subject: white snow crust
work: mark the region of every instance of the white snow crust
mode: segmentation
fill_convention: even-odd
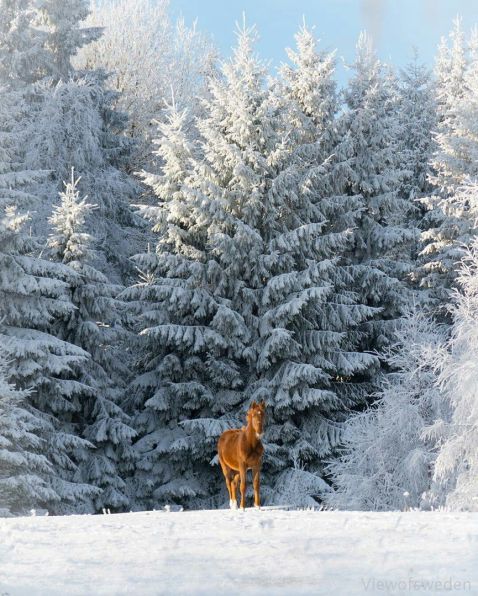
[[[41,517],[0,519],[0,594],[12,596],[98,595],[215,594],[308,594],[332,596],[352,596],[356,594],[420,594],[453,593],[478,594],[478,513],[411,512],[376,513],[263,510],[244,511],[147,512],[96,516]]]

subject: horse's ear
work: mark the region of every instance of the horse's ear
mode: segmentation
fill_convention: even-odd
[[[263,409],[265,409],[266,405],[264,400],[262,400],[261,404],[260,402],[260,407]]]
[[[254,400],[251,405],[251,408],[256,408],[257,406],[256,402]]]

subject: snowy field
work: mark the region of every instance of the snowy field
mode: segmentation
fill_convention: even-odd
[[[166,594],[308,594],[321,595],[459,593],[478,595],[478,514],[410,513],[357,513],[268,510],[224,511],[150,512],[103,516],[40,517],[0,520],[0,596],[135,594],[139,595]]]

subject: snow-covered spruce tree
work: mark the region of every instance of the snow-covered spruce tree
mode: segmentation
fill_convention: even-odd
[[[478,366],[476,358],[476,347],[478,343],[478,240],[475,238],[465,253],[457,280],[459,289],[454,291],[452,312],[453,320],[451,337],[448,343],[449,351],[441,353],[440,385],[451,408],[452,415],[449,424],[445,426],[445,437],[435,464],[435,479],[447,492],[446,505],[455,510],[478,510],[478,401],[477,397],[478,377]]]
[[[272,130],[266,116],[266,93],[263,86],[265,72],[252,55],[250,31],[242,31],[233,60],[224,65],[225,82],[211,81],[211,99],[205,107],[207,118],[198,123],[204,137],[199,148],[204,160],[195,159],[196,149],[184,133],[186,114],[170,109],[157,151],[164,164],[162,175],[145,178],[158,195],[159,209],[143,211],[154,223],[159,240],[155,253],[137,256],[139,269],[150,272],[151,281],[129,290],[129,296],[139,302],[150,301],[149,308],[142,306],[142,356],[138,363],[140,374],[129,389],[141,438],[136,444],[140,457],[136,479],[139,501],[148,506],[174,499],[193,506],[219,491],[222,484],[219,473],[210,467],[218,434],[230,425],[242,425],[244,396],[242,392],[248,369],[244,353],[252,331],[256,290],[250,278],[256,277],[263,241],[255,227],[264,197],[264,180],[269,168],[265,155]]]
[[[430,180],[430,162],[436,146],[434,138],[434,134],[437,123],[435,87],[430,70],[418,61],[418,56],[415,52],[414,59],[401,71],[398,86],[399,102],[398,111],[400,122],[400,141],[398,154],[403,172],[400,184],[399,196],[404,199],[408,199],[415,207],[410,210],[408,224],[422,230],[427,226],[424,218],[426,210],[422,200],[432,192],[432,186]],[[410,279],[418,286],[420,285],[421,269],[422,260],[419,256],[423,246],[417,234],[411,253],[415,268]],[[417,297],[425,304],[429,301],[428,292],[423,288]]]
[[[369,308],[355,305],[353,296],[341,287],[348,275],[341,277],[332,253],[347,245],[347,233],[327,228],[322,212],[313,203],[312,192],[296,190],[301,172],[298,161],[286,158],[296,145],[287,148],[286,132],[280,125],[282,108],[264,86],[265,69],[253,53],[254,30],[243,30],[239,34],[239,43],[232,59],[223,65],[223,79],[210,81],[210,99],[204,102],[205,117],[197,122],[201,140],[193,146],[184,134],[185,114],[171,114],[158,149],[165,164],[162,175],[146,179],[160,199],[159,208],[144,209],[161,237],[155,253],[137,257],[140,268],[151,273],[150,282],[129,290],[128,295],[139,303],[148,298],[154,303],[145,311],[142,335],[146,339],[139,364],[144,370],[131,387],[142,436],[136,446],[143,453],[137,479],[149,504],[175,498],[192,507],[220,498],[222,486],[220,475],[209,468],[218,435],[226,427],[241,426],[250,401],[265,398],[268,404],[269,429],[263,495],[270,500],[279,473],[283,485],[299,487],[295,502],[309,505],[327,487],[319,473],[319,458],[329,452],[339,400],[334,386],[340,375],[350,375],[369,366],[373,358],[352,353],[348,331],[370,314]],[[351,397],[344,408],[355,402]]]
[[[65,290],[72,282],[73,273],[64,268],[60,269],[47,262],[24,253],[28,240],[19,227],[22,218],[16,217],[9,211],[9,237],[3,239],[4,251],[2,258],[5,271],[0,289],[4,303],[5,320],[2,326],[0,336],[11,363],[9,367],[9,379],[22,389],[32,389],[28,399],[28,409],[38,420],[39,436],[42,440],[40,452],[51,462],[52,468],[43,478],[56,497],[43,504],[54,513],[74,512],[82,501],[88,499],[96,492],[94,488],[81,482],[76,475],[78,463],[87,457],[91,444],[78,436],[78,416],[83,398],[89,393],[90,388],[78,380],[82,366],[88,356],[86,352],[52,335],[50,327],[52,321],[65,316],[73,309]]]
[[[162,164],[155,164],[155,155],[152,151],[152,140],[156,132],[155,120],[161,117],[165,99],[169,99],[173,90],[176,106],[181,110],[187,108],[190,120],[201,110],[200,99],[206,93],[206,77],[215,72],[216,52],[210,40],[193,26],[187,27],[181,18],[174,24],[169,13],[169,0],[110,0],[92,5],[92,12],[86,23],[105,28],[104,34],[97,42],[83,47],[74,63],[82,69],[103,69],[114,74],[107,81],[107,86],[118,94],[116,107],[129,114],[125,134],[136,140],[132,162],[136,169],[147,167],[156,170]]]
[[[31,135],[26,154],[27,164],[34,168],[48,169],[53,172],[47,185],[41,190],[43,194],[56,187],[58,179],[68,179],[71,167],[88,173],[82,178],[82,187],[87,191],[94,192],[98,199],[98,223],[106,218],[123,222],[128,219],[125,214],[125,197],[133,197],[134,184],[112,164],[116,150],[114,146],[105,147],[106,131],[102,111],[105,107],[105,94],[96,75],[89,73],[85,77],[59,82],[53,86],[40,86],[38,98],[39,102],[30,123],[29,131]],[[104,236],[106,224],[103,220],[103,226],[97,230]]]
[[[293,136],[292,147],[296,146],[303,151],[310,145],[309,150],[314,149],[322,152],[319,160],[321,164],[329,157],[336,143],[336,130],[334,126],[334,120],[339,108],[339,102],[334,75],[336,63],[335,52],[318,51],[318,41],[311,30],[304,24],[295,37],[297,46],[295,50],[288,48],[286,52],[291,64],[284,64],[280,70],[280,77],[273,86],[273,90],[277,95],[277,104],[286,103],[282,108],[291,122],[290,129],[286,132]]]
[[[430,168],[429,164],[435,147],[433,134],[437,123],[435,89],[431,71],[417,60],[419,55],[415,54],[414,59],[405,68],[401,70],[398,82],[400,131],[400,150],[401,168],[405,171],[402,177],[400,195],[417,203],[419,199],[430,192],[431,186],[429,178]],[[421,220],[422,214],[418,214]]]
[[[10,87],[25,86],[38,80],[46,74],[45,64],[47,57],[43,47],[46,35],[35,26],[35,21],[37,14],[30,0],[0,0],[0,85]]]
[[[352,67],[353,75],[345,92],[345,111],[340,122],[343,132],[343,151],[348,154],[349,176],[343,190],[352,196],[361,195],[363,200],[363,210],[355,232],[355,243],[350,255],[350,264],[354,264],[356,273],[353,288],[357,293],[359,302],[381,309],[373,319],[363,326],[362,349],[379,350],[386,344],[393,333],[395,323],[409,302],[410,297],[405,280],[412,269],[412,250],[417,234],[412,215],[415,206],[410,199],[400,196],[401,181],[405,174],[400,153],[401,126],[398,113],[399,103],[395,78],[391,72],[380,63],[366,34],[362,33],[358,42],[356,60]]]
[[[460,20],[457,19],[450,34],[450,45],[444,37],[439,47],[436,65],[436,78],[438,123],[435,137],[437,146],[430,163],[431,170],[430,181],[434,188],[433,192],[423,200],[427,213],[424,222],[422,257],[422,264],[418,273],[423,287],[427,288],[432,301],[439,305],[447,302],[448,290],[453,284],[456,274],[456,264],[462,257],[464,244],[468,243],[476,220],[476,209],[471,209],[465,186],[477,175],[476,158],[477,146],[473,133],[476,104],[478,72],[478,56],[473,51],[471,61]]]
[[[278,173],[268,193],[270,214],[265,228],[266,250],[274,260],[268,263],[267,277],[258,311],[258,333],[251,350],[253,375],[247,390],[253,400],[265,398],[269,405],[270,419],[268,435],[269,473],[274,482],[271,499],[276,502],[293,502],[304,506],[316,503],[313,499],[325,491],[322,461],[330,455],[339,439],[339,423],[345,416],[345,412],[363,402],[367,391],[367,375],[378,366],[375,357],[357,352],[357,327],[373,314],[373,309],[357,303],[356,296],[348,290],[354,277],[353,267],[348,266],[345,258],[353,243],[353,229],[360,215],[361,197],[344,195],[343,185],[349,173],[346,156],[342,153],[335,119],[339,108],[334,75],[335,55],[318,51],[314,35],[304,26],[296,36],[297,51],[287,51],[292,64],[282,68],[281,78],[275,86],[276,130],[281,140],[276,155]]]
[[[34,182],[35,175],[27,171],[8,170],[10,160],[15,161],[11,153],[2,151],[0,171],[0,208],[2,216],[0,231],[0,260],[1,264],[0,295],[2,307],[0,338],[9,359],[8,379],[22,389],[29,389],[30,393],[24,398],[25,408],[35,421],[30,423],[40,440],[36,444],[39,453],[47,458],[52,465],[42,467],[40,476],[46,487],[44,505],[54,512],[73,511],[78,502],[89,497],[95,492],[94,488],[74,480],[78,461],[87,454],[89,443],[76,436],[76,416],[80,409],[81,400],[89,388],[77,380],[77,375],[87,357],[84,351],[51,335],[51,322],[69,316],[74,308],[67,294],[67,289],[77,275],[73,270],[35,257],[31,252],[39,250],[34,241],[24,230],[28,217],[19,213],[15,207],[23,202],[34,203],[34,198],[21,188]]]
[[[46,185],[47,172],[26,169],[24,155],[28,140],[27,121],[35,110],[35,103],[32,99],[35,84],[48,74],[51,55],[46,46],[46,31],[40,27],[37,6],[29,2],[10,3],[3,15],[0,45],[2,78],[6,87],[2,92],[1,121],[1,207],[4,223],[2,234],[2,306],[5,316],[2,328],[3,342],[10,358],[9,379],[21,388],[32,389],[26,400],[27,408],[38,419],[39,437],[43,440],[42,449],[52,466],[44,478],[51,497],[44,505],[54,512],[74,511],[80,501],[88,499],[98,491],[75,478],[78,462],[88,454],[89,443],[76,436],[81,401],[90,389],[77,379],[81,367],[88,355],[81,349],[52,335],[52,323],[69,316],[74,307],[68,297],[68,288],[78,276],[71,268],[48,262],[35,256],[40,252],[39,244],[24,230],[28,218],[15,210],[25,205],[41,211],[41,217],[37,212],[35,221],[45,217],[35,192]],[[32,59],[32,52],[38,59]]]
[[[182,188],[192,171],[194,148],[184,129],[188,115],[171,105],[161,126],[157,152],[164,164],[161,175],[144,175],[145,182],[152,187],[158,198],[158,205],[143,208],[143,213],[153,224],[159,240],[155,251],[135,257],[139,269],[144,272],[144,281],[126,291],[123,296],[130,300],[135,313],[139,318],[140,339],[138,347],[137,376],[127,391],[127,408],[135,417],[135,428],[141,436],[134,446],[138,455],[136,473],[130,482],[135,507],[153,507],[165,502],[172,501],[194,504],[218,487],[219,476],[211,483],[211,469],[207,462],[212,458],[214,439],[228,426],[226,421],[213,421],[225,401],[232,407],[242,400],[238,390],[243,385],[238,364],[243,353],[248,332],[244,323],[219,283],[230,282],[208,244],[213,221],[205,209],[200,209],[191,197],[186,198]],[[199,415],[209,427],[210,436],[205,442],[202,432],[188,433],[181,422]]]
[[[8,380],[9,375],[7,358],[4,350],[0,347],[0,516],[6,516],[25,513],[33,508],[40,507],[50,500],[54,500],[58,497],[46,484],[44,477],[51,474],[51,465],[44,455],[40,454],[42,447],[42,442],[38,435],[42,425],[38,418],[28,411],[26,403],[28,392],[16,389]]]
[[[66,81],[74,72],[71,62],[72,57],[77,54],[78,50],[84,46],[98,40],[102,33],[101,27],[81,27],[80,25],[88,16],[90,12],[89,2],[82,0],[39,0],[34,4],[39,14],[38,23],[45,31],[45,48],[48,52],[50,57],[49,64],[49,75],[57,82],[61,80]]]
[[[37,168],[28,170],[24,162],[24,149],[28,144],[28,135],[26,131],[26,121],[28,109],[27,96],[33,84],[45,75],[47,55],[43,48],[45,34],[35,27],[36,12],[30,0],[0,0],[0,153],[0,163],[3,182],[2,188],[9,188],[8,200],[1,204],[2,210],[7,205],[23,208],[34,202],[33,193],[28,193],[29,182],[32,186],[39,187],[45,180],[48,173]]]
[[[439,190],[448,193],[453,193],[462,182],[466,168],[460,166],[460,156],[453,153],[454,143],[453,139],[457,134],[458,118],[457,109],[460,102],[467,94],[467,75],[469,68],[469,54],[460,18],[454,21],[454,26],[449,35],[449,43],[446,38],[442,38],[438,51],[435,68],[438,124],[436,137],[438,146],[431,162],[432,172],[431,181]]]
[[[328,468],[333,480],[334,490],[326,496],[327,505],[341,509],[364,510],[398,510],[410,507],[430,507],[430,490],[432,486],[433,463],[435,459],[439,437],[428,428],[446,415],[442,395],[437,385],[436,356],[443,351],[444,335],[441,329],[416,308],[407,313],[397,330],[392,344],[383,356],[393,372],[383,377],[376,403],[364,412],[356,414],[346,422],[341,455],[331,462]]]
[[[103,509],[124,510],[129,504],[125,491],[125,484],[120,475],[120,468],[129,464],[131,440],[135,433],[129,426],[129,420],[119,405],[123,395],[124,383],[127,376],[124,361],[117,348],[124,340],[124,332],[118,323],[119,309],[116,298],[121,288],[110,283],[106,277],[92,266],[94,238],[86,232],[86,223],[94,207],[84,199],[80,200],[77,180],[72,169],[71,179],[61,194],[61,202],[54,210],[50,220],[53,230],[49,240],[52,258],[72,268],[78,275],[70,289],[73,303],[76,308],[67,319],[56,326],[56,334],[62,339],[80,347],[90,355],[83,364],[78,379],[92,389],[83,401],[80,416],[79,433],[96,447],[80,465],[77,475],[85,482],[101,489],[101,494],[95,497],[89,508],[97,512]]]
[[[20,93],[21,115],[16,125],[16,131],[22,151],[21,160],[28,168],[50,170],[50,176],[32,190],[40,199],[37,215],[32,223],[33,231],[45,240],[48,234],[48,219],[53,201],[72,165],[86,174],[82,178],[83,191],[95,197],[99,207],[98,217],[94,219],[94,231],[101,249],[97,254],[100,259],[111,262],[101,266],[120,278],[127,270],[129,263],[127,258],[134,250],[131,245],[140,242],[129,203],[140,187],[124,172],[131,149],[131,141],[121,134],[126,118],[111,108],[116,96],[104,86],[106,75],[99,71],[79,72],[72,67],[71,58],[79,48],[97,38],[100,32],[94,28],[81,29],[80,22],[88,12],[88,2],[84,0],[48,0],[37,2],[18,2],[1,16],[3,36],[0,42],[0,70],[8,73],[13,64],[13,70],[7,81],[10,87]],[[12,49],[20,22],[21,27],[19,49]],[[33,52],[39,59],[29,60]]]

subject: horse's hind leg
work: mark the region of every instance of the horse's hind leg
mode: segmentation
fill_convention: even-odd
[[[223,474],[225,478],[226,484],[230,499],[230,506],[232,509],[232,500],[231,477],[231,469],[222,461],[221,457],[219,457],[219,461]]]

